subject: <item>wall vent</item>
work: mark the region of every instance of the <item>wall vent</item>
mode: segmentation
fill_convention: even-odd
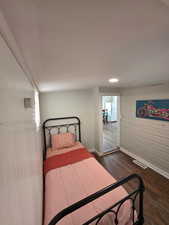
[[[148,167],[142,163],[136,160],[133,160],[133,163],[144,169],[147,169]]]

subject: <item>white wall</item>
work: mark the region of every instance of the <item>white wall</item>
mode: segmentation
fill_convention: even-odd
[[[169,99],[169,85],[165,85],[161,86],[158,86],[142,88],[128,89],[121,91],[121,117],[122,115],[121,124],[121,146],[137,156],[139,156],[150,163],[163,170],[169,173],[169,122],[159,121],[144,119],[136,118],[136,100],[153,99]]]
[[[41,93],[40,96],[41,122],[49,118],[56,117],[76,116],[80,117],[82,125],[82,143],[84,143],[89,149],[95,148],[95,107],[93,90],[91,89],[86,89],[88,90],[66,91],[57,92]]]
[[[104,96],[120,96],[120,89],[119,88],[111,87],[101,87],[99,88],[99,92],[102,96],[106,95]]]
[[[93,93],[94,107],[94,122],[95,126],[94,124],[95,138],[95,148],[97,151],[101,151],[100,150],[102,146],[102,125],[103,127],[102,122],[102,105],[100,96],[99,87],[97,87],[93,89]]]
[[[101,88],[98,87],[84,90],[66,91],[62,91],[42,93],[40,95],[41,122],[49,118],[55,117],[72,116],[79,116],[82,122],[82,141],[87,147],[91,149],[95,149],[99,151],[102,146],[102,115],[101,96],[105,94],[120,95],[119,89],[115,88],[109,88],[105,87]]]
[[[0,201],[1,205],[0,216],[0,224],[5,225],[42,225],[42,153],[40,145],[40,137],[39,132],[35,125],[34,105],[32,109],[24,109],[24,97],[29,97],[34,98],[34,90],[15,60],[4,41],[0,38],[0,144]]]

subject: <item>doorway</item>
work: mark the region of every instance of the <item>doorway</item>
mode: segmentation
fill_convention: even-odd
[[[120,114],[119,110],[120,97],[118,96],[102,96],[102,152],[105,153],[113,151],[118,149],[120,145]]]

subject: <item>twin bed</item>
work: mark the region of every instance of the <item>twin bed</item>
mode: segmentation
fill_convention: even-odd
[[[117,182],[97,161],[93,155],[81,144],[81,136],[80,119],[77,117],[68,117],[64,118],[55,118],[46,120],[43,125],[45,151],[44,152],[44,225],[53,225],[57,224],[62,225],[115,225],[143,225],[144,221],[143,212],[143,199],[144,185],[142,180],[138,175],[133,174]],[[134,179],[137,180],[137,186],[131,193],[127,193],[122,185]]]

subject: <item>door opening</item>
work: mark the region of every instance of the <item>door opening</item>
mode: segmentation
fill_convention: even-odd
[[[118,149],[120,145],[120,126],[119,105],[120,97],[118,96],[102,96],[102,124],[103,122],[102,131],[102,152],[105,153],[113,151]]]

